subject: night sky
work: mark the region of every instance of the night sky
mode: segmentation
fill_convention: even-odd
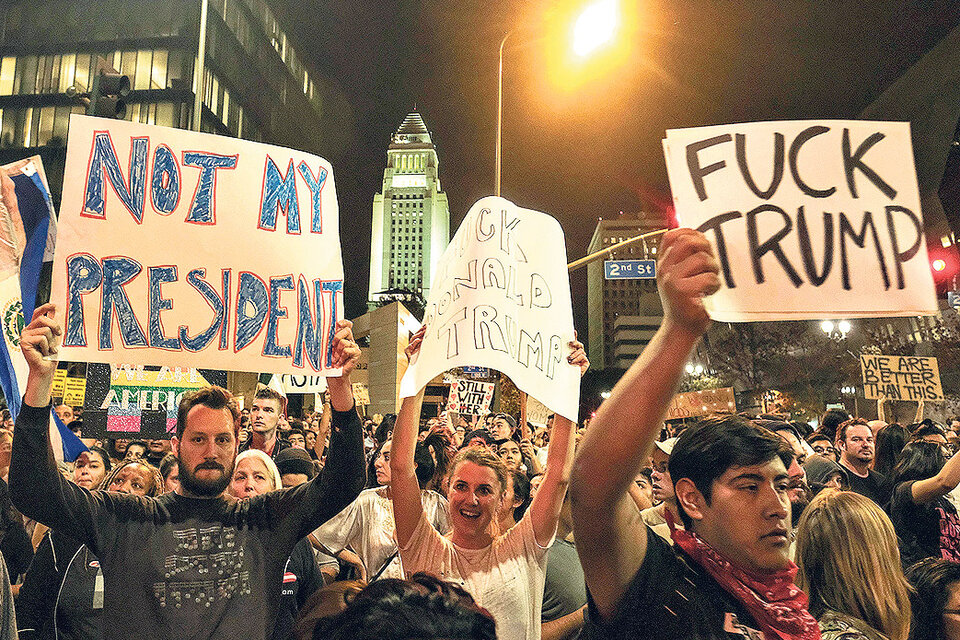
[[[853,118],[960,22],[960,3],[945,0],[917,2],[898,0],[839,1],[693,0],[622,2],[635,18],[625,25],[616,53],[606,53],[583,71],[565,65],[556,34],[576,2],[355,0],[280,0],[291,38],[324,85],[326,126],[337,131],[319,145],[334,167],[340,206],[348,317],[365,311],[372,198],[381,185],[389,137],[415,105],[431,131],[440,157],[440,179],[450,201],[452,234],[473,202],[494,192],[497,48],[504,33],[517,27],[505,49],[502,195],[521,206],[554,214],[565,229],[568,261],[583,256],[598,218],[633,217],[641,210],[665,217],[670,198],[660,140],[666,129],[745,121],[810,118]],[[575,322],[583,337],[586,326],[585,271],[572,277]],[[573,87],[561,87],[557,77],[569,79]]]

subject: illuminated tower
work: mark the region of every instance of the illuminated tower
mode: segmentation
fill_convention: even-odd
[[[438,157],[429,132],[420,114],[413,110],[405,119],[392,138],[387,153],[387,165],[384,172],[382,192],[375,195],[373,205],[369,291],[369,307],[374,308],[382,297],[403,290],[421,293],[425,300],[429,295],[432,271],[449,242],[449,208],[446,194],[442,192],[438,175]]]

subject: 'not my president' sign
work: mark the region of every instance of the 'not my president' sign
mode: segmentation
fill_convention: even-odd
[[[64,328],[62,355],[64,360],[182,366],[292,374],[333,374],[331,344],[336,322],[342,315],[342,269],[336,196],[331,165],[321,158],[293,150],[220,136],[74,115],[71,122],[51,298],[56,303]]]
[[[937,309],[925,243],[908,123],[853,121],[786,121],[750,123],[668,131],[663,145],[679,224],[703,231],[712,243],[721,268],[721,290],[705,302],[712,318],[724,321],[751,321],[840,317],[902,316],[935,313]]]

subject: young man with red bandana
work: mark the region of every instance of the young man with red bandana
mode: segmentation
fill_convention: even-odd
[[[719,290],[718,266],[706,237],[690,229],[673,229],[663,237],[657,280],[666,315],[658,333],[600,408],[579,448],[571,483],[575,537],[589,592],[587,637],[608,640],[644,638],[753,639],[780,640],[821,638],[817,623],[808,612],[806,597],[792,582],[797,569],[788,556],[791,531],[788,471],[793,455],[775,434],[735,415],[709,419],[683,433],[674,446],[668,466],[680,515],[686,528],[672,530],[673,547],[645,526],[627,491],[647,459],[690,354],[710,323],[702,298]]]

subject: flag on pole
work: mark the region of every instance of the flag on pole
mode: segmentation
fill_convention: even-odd
[[[56,219],[39,155],[3,167],[12,182],[3,181],[0,205],[0,323],[6,348],[0,350],[0,385],[14,421],[21,406],[21,391],[26,381],[28,367],[19,347],[20,332],[34,313],[42,265],[53,259],[56,235]],[[59,460],[73,461],[83,451],[87,450],[78,437],[51,411],[50,424],[50,435],[55,457]]]

